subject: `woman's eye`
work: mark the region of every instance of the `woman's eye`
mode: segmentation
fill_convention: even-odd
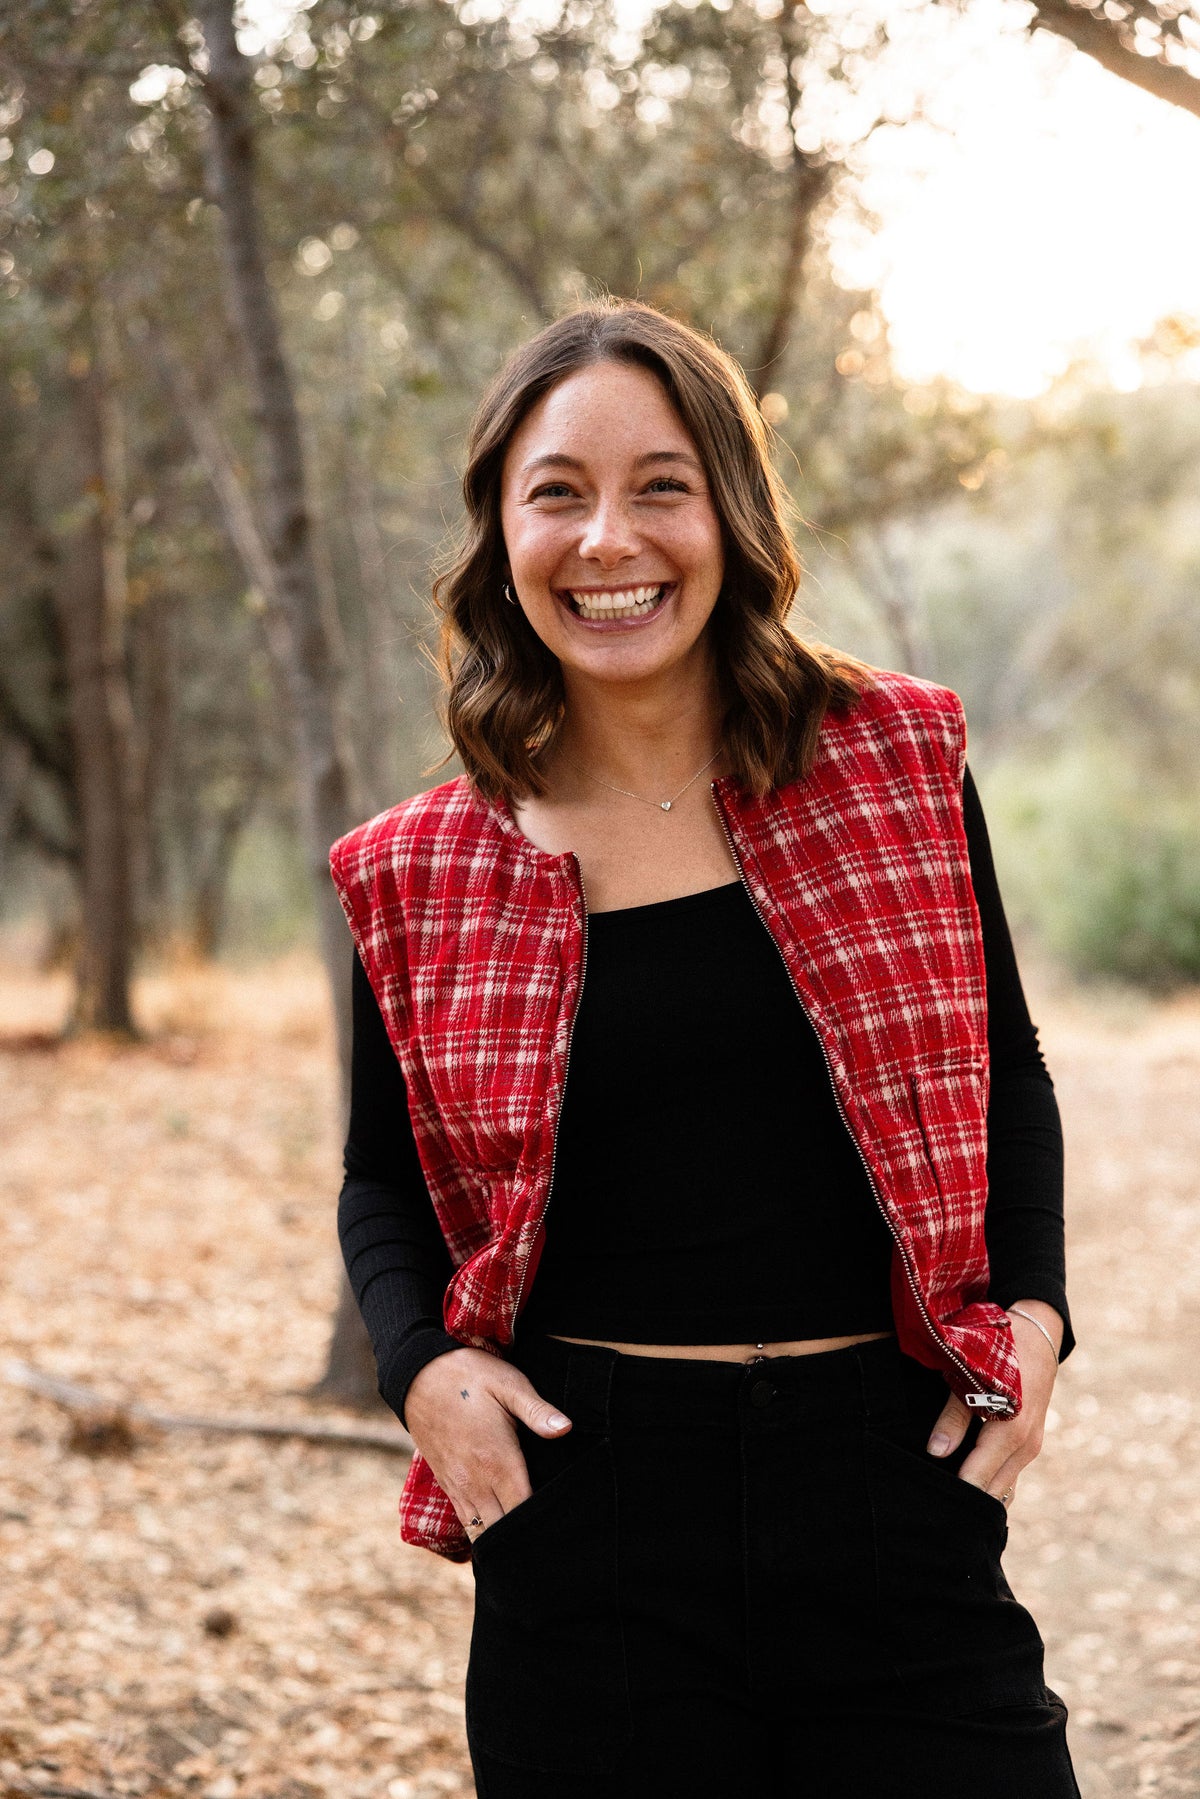
[[[530,502],[542,499],[556,500],[576,497],[573,490],[565,482],[545,483],[529,495]],[[669,494],[673,493],[686,494],[689,490],[685,482],[673,477],[657,477],[648,484],[644,491],[650,494]]]

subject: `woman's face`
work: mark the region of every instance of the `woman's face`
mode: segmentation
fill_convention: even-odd
[[[720,590],[724,567],[720,525],[697,448],[656,377],[643,368],[608,360],[579,370],[542,397],[526,416],[509,444],[502,471],[501,521],[515,595],[530,624],[570,677],[625,683],[655,678],[702,651],[701,641]]]

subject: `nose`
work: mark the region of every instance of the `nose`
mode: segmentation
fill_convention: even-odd
[[[598,498],[585,526],[578,547],[581,557],[607,568],[638,553],[639,541],[632,521],[622,500]]]

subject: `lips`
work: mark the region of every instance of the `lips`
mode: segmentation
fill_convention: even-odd
[[[671,588],[671,583],[630,585],[626,587],[610,589],[565,589],[559,595],[576,616],[590,623],[601,623],[641,619],[649,616],[659,608]]]

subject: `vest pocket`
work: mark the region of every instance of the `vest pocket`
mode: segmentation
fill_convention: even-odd
[[[527,1455],[535,1491],[481,1535],[474,1545],[475,1615],[466,1685],[466,1731],[472,1747],[521,1767],[563,1774],[607,1764],[628,1741],[632,1728],[618,1596],[615,1475],[608,1439],[600,1438],[574,1446],[579,1453],[557,1472],[548,1472],[543,1454]],[[543,1445],[551,1451],[565,1449],[570,1438]]]

